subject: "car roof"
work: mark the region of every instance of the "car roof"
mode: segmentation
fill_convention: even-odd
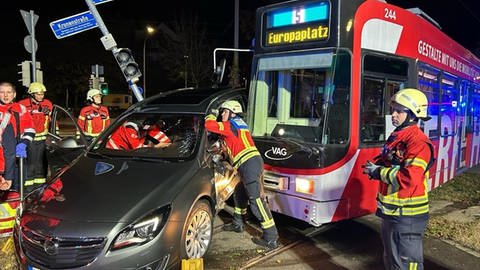
[[[207,111],[211,104],[216,106],[216,101],[228,99],[228,98],[242,95],[246,98],[248,92],[247,92],[246,88],[182,88],[160,93],[148,98],[134,105],[131,109],[139,111],[149,111],[153,110],[183,112],[199,113],[203,114]]]

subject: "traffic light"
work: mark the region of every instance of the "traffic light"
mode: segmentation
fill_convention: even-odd
[[[102,95],[106,95],[109,94],[108,83],[100,83],[100,90],[102,94]]]
[[[141,75],[140,69],[138,65],[135,61],[132,54],[131,50],[126,48],[120,48],[113,51],[114,55],[117,62],[118,63],[121,70],[127,80],[133,83],[136,83]]]
[[[31,78],[30,61],[24,61],[20,64],[17,65],[21,67],[21,71],[18,72],[22,78],[18,80],[21,81],[23,86],[27,87],[29,86],[31,82]]]

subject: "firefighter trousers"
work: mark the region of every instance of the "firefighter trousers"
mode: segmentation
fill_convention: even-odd
[[[238,219],[247,211],[241,211],[242,209],[246,209],[249,204],[252,213],[260,222],[263,232],[262,238],[267,241],[277,240],[278,236],[278,233],[270,210],[263,195],[261,182],[263,170],[263,161],[260,156],[254,156],[243,163],[239,166],[238,171],[241,181],[236,187],[233,196],[235,207],[234,222],[238,223],[243,221]]]
[[[422,242],[424,233],[428,219],[428,215],[420,215],[422,216],[417,216],[383,217],[381,233],[384,247],[383,258],[385,269],[390,270],[408,270],[412,269],[419,270],[424,270],[423,261],[423,246]]]
[[[27,181],[31,181],[33,180],[32,184],[41,184],[45,183],[45,181],[47,174],[47,164],[46,149],[45,140],[39,140],[37,141],[32,141],[28,147],[27,158],[28,167],[27,174]]]

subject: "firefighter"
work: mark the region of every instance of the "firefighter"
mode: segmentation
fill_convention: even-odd
[[[51,101],[45,98],[45,93],[47,90],[44,84],[39,82],[34,82],[30,84],[27,92],[29,97],[19,101],[19,103],[26,107],[29,114],[30,114],[33,121],[33,125],[35,130],[35,136],[32,143],[28,146],[27,153],[28,158],[27,162],[28,166],[27,173],[27,177],[25,183],[25,187],[33,186],[45,183],[46,179],[48,166],[46,154],[46,146],[45,141],[49,130],[53,105]]]
[[[237,170],[241,179],[241,183],[236,186],[233,196],[235,207],[232,223],[224,225],[223,229],[227,231],[241,232],[245,229],[244,215],[246,214],[248,203],[253,214],[260,222],[263,232],[261,237],[252,238],[253,242],[268,249],[273,249],[277,247],[278,232],[270,210],[261,191],[263,190],[261,180],[263,172],[263,161],[259,152],[255,146],[247,125],[240,116],[243,112],[241,104],[235,100],[228,100],[221,104],[217,113],[221,114],[221,121],[217,121],[217,116],[213,113],[205,117],[205,128],[210,132],[221,135],[225,143],[233,165]]]
[[[375,162],[368,161],[363,170],[371,179],[379,181],[379,189],[377,195],[377,208],[376,215],[382,219],[382,227],[381,232],[384,249],[383,256],[385,269],[424,269],[423,262],[423,248],[422,241],[429,214],[429,206],[427,182],[429,175],[429,169],[434,161],[433,144],[418,126],[419,120],[426,121],[430,119],[427,115],[428,101],[424,93],[416,89],[408,88],[401,90],[392,96],[390,105],[392,110],[392,124],[396,127],[387,140],[380,155],[376,158]]]
[[[102,101],[102,94],[100,90],[96,89],[90,89],[87,93],[86,99],[88,105],[82,108],[79,115],[77,122],[79,126],[86,136],[89,143],[91,143],[110,123],[109,112],[107,107],[101,105]]]
[[[157,125],[146,125],[142,123],[138,123],[135,121],[128,121],[114,131],[107,142],[106,147],[112,149],[117,149],[128,150],[141,148],[146,147],[162,148],[166,147],[170,145],[170,140],[160,129]]]
[[[27,148],[31,143],[35,135],[35,131],[31,115],[28,112],[26,107],[14,101],[16,94],[16,90],[14,85],[8,82],[2,82],[0,85],[0,103],[1,111],[7,110],[11,116],[11,131],[9,125],[6,129],[2,131],[2,143],[4,156],[6,161],[5,166],[8,167],[8,170],[12,169],[14,174],[13,181],[9,189],[15,191],[19,191],[18,167],[14,157],[27,158]],[[13,139],[10,134],[11,132],[13,135]]]

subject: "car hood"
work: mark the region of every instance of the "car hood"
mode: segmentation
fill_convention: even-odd
[[[130,222],[139,217],[141,213],[145,214],[161,206],[168,205],[194,175],[198,168],[198,162],[191,161],[177,162],[156,161],[152,162],[144,161],[102,159],[83,157],[71,167],[66,170],[61,174],[47,187],[31,194],[27,200],[25,211],[46,217],[72,222]]]

